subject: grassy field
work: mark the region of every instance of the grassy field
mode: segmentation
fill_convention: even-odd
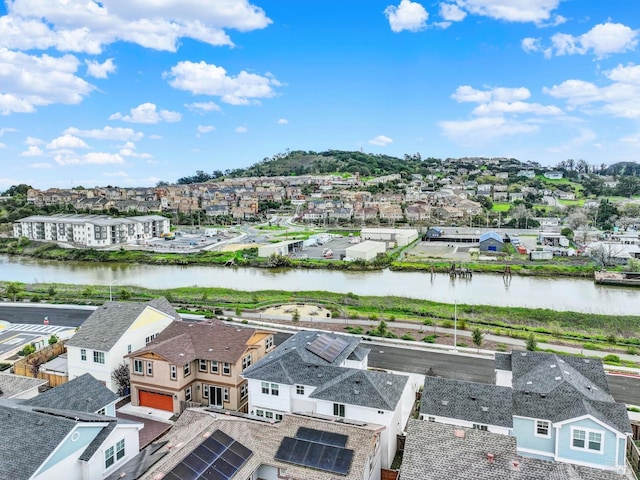
[[[508,202],[494,202],[493,204],[492,211],[497,212],[508,212],[509,210],[512,206],[512,204]]]

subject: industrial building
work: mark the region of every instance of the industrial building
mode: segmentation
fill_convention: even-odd
[[[384,254],[386,250],[385,242],[366,240],[366,241],[350,246],[345,249],[345,258],[349,258],[355,260],[369,261],[375,259],[379,253]]]
[[[303,240],[290,240],[271,244],[259,246],[258,249],[258,257],[268,257],[274,254],[278,255],[287,256],[291,254],[298,253],[302,251],[303,247]]]
[[[364,240],[376,240],[390,242],[395,242],[398,247],[403,247],[408,245],[419,238],[419,234],[417,229],[398,229],[376,228],[362,228],[360,235]]]

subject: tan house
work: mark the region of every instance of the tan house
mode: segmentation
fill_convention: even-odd
[[[143,406],[181,413],[189,402],[209,405],[232,410],[247,411],[248,397],[247,383],[240,375],[243,370],[260,359],[274,348],[273,333],[236,326],[216,320],[202,323],[182,322],[173,322],[145,347],[127,355],[130,370],[131,400],[133,406]]]

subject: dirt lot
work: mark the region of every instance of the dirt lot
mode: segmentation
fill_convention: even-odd
[[[459,261],[471,261],[471,256],[468,249],[472,248],[477,248],[477,244],[452,243],[448,244],[444,242],[418,242],[413,249],[405,253],[404,258],[408,261],[420,261],[432,259],[443,259]]]

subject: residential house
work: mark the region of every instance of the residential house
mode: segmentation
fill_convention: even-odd
[[[514,352],[510,354],[496,353],[496,381],[498,386],[513,387],[513,435],[518,439],[518,452],[524,456],[564,462],[623,473],[626,469],[625,455],[627,438],[632,432],[626,406],[615,401],[609,392],[606,376],[600,360],[538,352]]]
[[[116,367],[123,363],[125,355],[144,347],[172,322],[181,319],[166,298],[157,298],[146,303],[126,302],[107,302],[92,313],[81,326],[78,332],[66,342],[67,351],[69,379],[73,379],[88,372],[114,392],[118,392],[118,387],[112,379],[112,373]]]
[[[107,480],[116,480],[124,478],[179,480],[187,478],[210,478],[236,480],[285,479],[308,480],[380,480],[380,432],[374,425],[352,425],[294,415],[286,415],[281,421],[275,422],[244,414],[233,413],[216,409],[200,409],[190,408],[184,412],[163,440],[116,470]]]
[[[0,392],[2,392],[0,396],[3,399],[26,399],[34,397],[38,394],[38,389],[46,385],[48,381],[43,379],[26,377],[12,374],[4,372],[0,372]]]
[[[3,399],[0,403],[0,436],[2,443],[0,450],[0,478],[8,480],[48,480],[58,478],[68,480],[89,480],[104,479],[113,473],[118,467],[137,455],[139,451],[139,431],[143,428],[143,424],[118,419],[114,417],[78,411],[27,406]]]
[[[413,222],[420,222],[428,220],[430,217],[430,209],[429,205],[425,202],[416,202],[406,207],[406,216],[408,221]]]
[[[543,174],[545,178],[553,180],[559,180],[563,178],[563,173],[560,171],[547,171]]]
[[[441,206],[434,209],[434,215],[438,218],[442,219],[444,221],[453,221],[461,219],[464,217],[464,213],[459,209],[455,207],[449,206]]]
[[[314,331],[302,331],[291,337],[261,361],[243,372],[243,376],[248,379],[249,393],[249,411],[258,416],[280,421],[287,413],[299,413],[312,416],[375,424],[383,427],[381,438],[382,468],[389,468],[396,452],[397,436],[402,432],[411,412],[417,387],[409,382],[409,377],[366,369],[369,350],[359,346],[361,338]]]
[[[247,411],[248,397],[247,383],[241,376],[241,372],[259,360],[275,346],[271,332],[239,327],[220,321],[200,322],[174,322],[161,332],[159,336],[146,346],[127,355],[130,370],[131,394],[132,404],[181,413],[188,401],[232,410]]]
[[[627,480],[622,475],[587,467],[557,462],[552,462],[520,455],[517,451],[517,438],[471,428],[414,420],[409,420],[406,440],[400,472],[399,480],[517,480]]]
[[[44,392],[37,396],[24,401],[23,404],[34,407],[56,409],[72,410],[87,413],[96,413],[114,417],[116,416],[115,404],[119,397],[91,375],[87,373]]]
[[[379,210],[379,215],[381,220],[396,221],[402,220],[403,216],[402,207],[396,204],[390,204],[392,205],[381,206]]]

